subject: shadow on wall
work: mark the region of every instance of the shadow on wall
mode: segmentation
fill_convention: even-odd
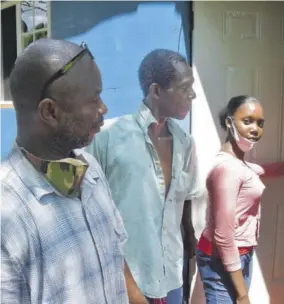
[[[55,7],[52,11],[52,33],[54,30],[56,34],[52,36],[61,39],[66,39],[66,37],[73,37],[87,32],[97,25],[119,15],[135,13],[140,5],[146,3],[143,1],[107,1],[109,2],[101,1],[96,1],[94,5],[90,6],[90,1],[73,1],[68,3],[68,9],[66,9],[66,5],[62,2],[57,3]],[[173,2],[177,13],[181,15],[183,28],[184,28],[184,33],[189,33],[189,23],[188,21],[190,17],[189,10],[182,1]],[[190,35],[185,35],[184,37],[187,54],[190,54],[190,43],[189,39]],[[159,5],[167,4],[169,2],[161,2],[155,2]],[[61,9],[65,10],[63,15]],[[154,0],[151,4],[155,4]],[[80,12],[79,18],[78,16],[78,12]],[[157,19],[162,16],[157,16]],[[187,4],[191,6],[191,3]]]
[[[241,4],[234,2],[205,2],[197,1],[195,7],[195,13],[194,48],[195,81],[197,97],[197,102],[193,104],[192,126],[197,148],[197,152],[202,170],[202,181],[204,185],[208,169],[212,165],[216,153],[224,136],[218,122],[218,113],[227,103],[231,97],[244,94],[253,95],[263,100],[265,107],[265,133],[263,138],[252,152],[249,158],[258,163],[276,161],[281,147],[280,138],[275,134],[284,133],[283,125],[279,121],[279,109],[283,100],[281,93],[283,89],[280,67],[284,57],[279,55],[284,53],[279,51],[278,55],[263,56],[273,51],[272,45],[274,37],[276,46],[282,49],[283,45],[280,41],[274,26],[281,32],[281,25],[283,6],[279,8],[277,1],[268,9],[263,7],[263,15],[270,14],[263,24],[269,37],[269,42],[263,38],[263,52],[255,59],[254,52],[249,51],[255,42],[255,49],[259,49],[257,42],[242,41],[234,37],[231,41],[223,39],[223,11],[237,12],[246,9],[253,11],[261,11],[261,7],[268,5],[260,2],[248,2]],[[283,303],[283,280],[284,274],[282,264],[284,254],[283,231],[283,199],[278,199],[284,197],[283,190],[283,179],[267,181],[267,187],[262,198],[262,205],[260,231],[260,237],[253,263],[253,275],[250,293],[253,303],[274,304]],[[195,203],[193,210],[196,230],[199,236],[204,226],[204,218],[206,205],[205,201]],[[195,275],[192,287],[192,304],[204,304],[205,300],[199,276]],[[256,67],[261,67],[259,76],[254,76],[253,72]],[[248,54],[246,60],[240,55],[242,50]],[[263,58],[267,59],[264,65]]]
[[[193,105],[193,112],[192,123],[193,133],[197,147],[197,154],[199,162],[201,181],[201,187],[205,190],[205,182],[207,174],[214,162],[215,156],[225,138],[225,134],[220,128],[217,115],[218,109],[212,98],[212,93],[210,96],[210,84],[206,82],[207,72],[206,73],[200,68],[204,63],[204,59],[202,62],[195,58],[194,66],[195,88],[197,95],[197,101]],[[272,269],[269,269],[269,265],[266,261],[270,259],[273,254],[274,247],[268,248],[266,240],[272,235],[274,227],[271,223],[271,218],[273,218],[273,208],[267,204],[263,204],[262,209],[262,218],[260,228],[260,240],[253,258],[253,283],[250,289],[250,294],[255,300],[256,294],[260,294],[257,298],[266,304],[270,303],[269,297],[273,294],[273,290],[269,284]],[[205,226],[206,210],[208,202],[208,194],[206,190],[198,200],[193,200],[192,212],[196,238],[199,239]],[[202,282],[196,266],[196,259],[191,260],[191,274],[192,278],[190,304],[206,304]],[[283,179],[278,181],[272,181],[268,182],[269,191],[264,193],[263,201],[276,201],[276,197],[279,192],[281,181],[283,184]],[[281,271],[273,269],[275,276],[281,274]],[[280,302],[272,302],[276,304]]]
[[[125,14],[134,13],[141,2],[137,1],[138,2],[131,1],[122,3],[118,1],[111,1],[107,2],[103,1],[97,1],[94,3],[87,1],[74,1],[66,3],[63,1],[58,3],[52,3],[52,34],[54,31],[57,39],[66,39],[66,37],[73,37],[87,32],[100,23],[104,22],[108,19],[112,18],[118,15]],[[64,15],[62,13],[64,9]]]
[[[89,48],[94,55],[102,74],[103,82],[103,92],[102,97],[110,110],[105,118],[111,118],[135,112],[143,96],[139,85],[137,72],[140,62],[147,53],[156,48],[166,48],[179,51],[188,58],[189,51],[189,32],[188,28],[189,2],[161,2],[157,1],[149,2],[140,1],[104,2],[77,1],[70,2],[59,1],[52,3],[52,27],[51,31],[53,38],[65,39],[77,43],[83,41],[87,43]]]

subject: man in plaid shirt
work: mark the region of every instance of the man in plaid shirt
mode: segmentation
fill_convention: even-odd
[[[143,304],[146,300],[135,284],[128,267],[125,263],[123,255],[123,246],[127,237],[121,218],[112,200],[107,181],[99,165],[92,156],[78,149],[88,145],[103,123],[103,115],[108,111],[100,97],[102,86],[100,73],[85,43],[80,47],[67,41],[47,39],[41,39],[29,45],[18,58],[10,77],[11,91],[17,116],[18,133],[14,146],[9,156],[3,163],[0,170],[0,178],[2,186],[1,215],[1,302],[7,304],[27,303],[90,304],[128,304],[128,298],[125,277],[132,280],[131,288],[135,290],[137,302]]]

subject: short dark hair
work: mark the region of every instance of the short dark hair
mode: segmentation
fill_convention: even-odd
[[[176,70],[173,63],[181,62],[187,64],[187,62],[184,56],[177,52],[165,49],[156,49],[147,54],[142,61],[139,68],[139,79],[140,85],[145,97],[148,94],[150,86],[154,83],[157,83],[161,88],[165,89],[169,87],[171,81],[175,78],[175,74]]]
[[[231,98],[228,103],[221,111],[219,114],[219,122],[221,126],[224,130],[227,130],[226,122],[226,118],[234,115],[238,108],[242,105],[250,101],[254,101],[255,102],[260,103],[257,99],[251,96],[247,95],[239,95],[241,96],[236,96]]]

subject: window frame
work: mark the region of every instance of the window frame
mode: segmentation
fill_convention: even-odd
[[[16,36],[17,52],[17,56],[21,53],[23,49],[22,46],[22,39],[23,35],[22,30],[21,6],[21,1],[9,1],[2,3],[1,4],[1,10],[3,10],[12,6],[15,6],[16,12]],[[13,102],[10,100],[4,100],[4,88],[2,80],[1,82],[1,100],[0,102],[1,108],[13,108]],[[51,1],[46,1],[47,7],[47,37],[51,37]],[[3,55],[1,51],[1,79],[3,79],[3,64],[2,66],[3,59]],[[31,31],[31,33],[38,32],[39,32],[44,29],[40,29],[40,30]]]

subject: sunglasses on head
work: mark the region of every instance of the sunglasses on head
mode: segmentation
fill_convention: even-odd
[[[88,48],[86,43],[84,42],[83,41],[80,45],[80,46],[82,49],[81,51],[70,60],[60,69],[51,76],[47,81],[43,87],[41,94],[41,100],[45,98],[46,96],[46,92],[51,83],[65,74],[87,53],[88,53],[91,58],[94,59],[94,57]]]

